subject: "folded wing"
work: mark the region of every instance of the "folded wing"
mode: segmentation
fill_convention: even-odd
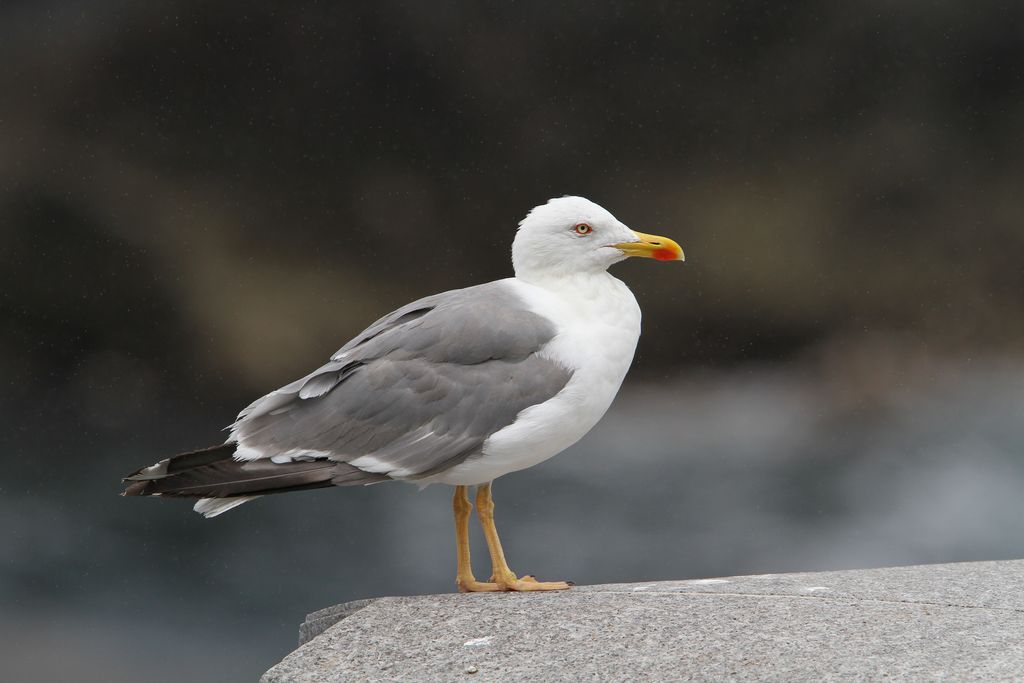
[[[481,447],[490,435],[512,423],[520,411],[554,397],[569,381],[572,372],[546,357],[542,350],[557,332],[549,320],[525,308],[519,298],[501,281],[427,297],[383,317],[339,350],[324,367],[258,400],[244,410],[231,429],[231,439],[239,444],[235,458],[247,460],[270,459],[278,464],[325,460],[348,464],[361,471],[398,479],[415,479],[433,475],[481,453]]]

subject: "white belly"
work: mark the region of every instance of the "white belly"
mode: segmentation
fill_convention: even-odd
[[[630,366],[640,331],[640,310],[630,290],[620,281],[605,273],[597,275],[577,275],[572,280],[559,282],[557,288],[540,287],[514,279],[510,280],[533,311],[555,321],[558,332],[541,353],[574,371],[570,381],[554,398],[521,411],[514,423],[493,434],[483,445],[483,453],[421,483],[443,483],[455,485],[471,485],[489,482],[502,475],[538,464],[574,444],[596,424],[608,409]]]

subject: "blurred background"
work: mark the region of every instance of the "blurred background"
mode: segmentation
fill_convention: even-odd
[[[453,590],[454,552],[447,487],[376,486],[267,498],[207,522],[180,502],[118,498],[120,476],[173,453],[217,443],[241,406],[317,366],[370,321],[415,297],[510,275],[509,248],[517,222],[533,206],[563,193],[590,196],[635,229],[674,236],[687,250],[685,266],[629,262],[614,269],[635,291],[646,317],[634,369],[604,422],[579,444],[550,462],[497,482],[498,519],[513,569],[590,583],[1023,557],[1024,533],[1024,7],[1020,3],[932,1],[835,3],[461,2],[14,2],[0,3],[0,429],[0,659],[7,681],[250,681],[292,649],[304,614],[344,600]]]

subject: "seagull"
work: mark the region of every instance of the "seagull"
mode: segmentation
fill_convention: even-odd
[[[238,415],[224,444],[171,457],[129,475],[122,495],[195,498],[194,510],[211,518],[263,495],[335,486],[367,485],[396,479],[424,486],[437,482],[454,486],[453,506],[457,546],[457,589],[462,592],[567,590],[571,583],[519,577],[508,567],[494,522],[492,482],[500,476],[544,462],[578,441],[599,421],[609,407],[630,366],[640,333],[641,311],[630,289],[606,270],[629,256],[682,262],[683,250],[672,239],[633,231],[600,206],[582,197],[564,196],[536,207],[521,221],[512,245],[513,277],[428,296],[384,316],[347,343],[317,370],[254,401]],[[472,508],[468,487],[475,487],[476,508],[491,558],[492,574],[488,581],[478,581],[472,572],[468,528]]]

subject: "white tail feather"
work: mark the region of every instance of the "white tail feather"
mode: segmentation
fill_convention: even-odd
[[[207,518],[211,518],[230,510],[242,504],[260,497],[261,496],[236,496],[238,497],[218,498],[201,498],[194,506],[194,511],[201,514]]]

